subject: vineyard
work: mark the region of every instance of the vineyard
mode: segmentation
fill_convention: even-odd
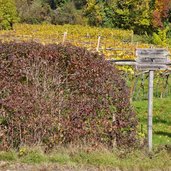
[[[93,27],[76,25],[66,25],[62,26],[56,25],[58,26],[50,25],[34,25],[20,24],[16,24],[13,31],[0,31],[0,40],[5,41],[14,41],[18,42],[25,41],[33,41],[44,44],[50,44],[54,43],[57,44],[67,42],[71,43],[77,46],[86,47],[88,50],[99,51],[104,54],[105,54],[106,58],[132,59],[135,58],[134,53],[136,48],[141,47],[149,47],[149,45],[143,44],[139,45],[138,43],[133,43],[133,37],[134,35],[132,30],[118,30],[114,29]]]

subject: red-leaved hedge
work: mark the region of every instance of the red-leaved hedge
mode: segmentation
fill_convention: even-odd
[[[137,118],[130,105],[129,98],[129,90],[126,86],[118,70],[97,53],[90,52],[85,49],[68,44],[64,45],[42,45],[34,42],[22,43],[10,42],[12,43],[0,43],[0,147],[4,149],[19,147],[21,144],[30,145],[41,143],[50,147],[59,144],[77,143],[79,142],[92,144],[95,143],[101,143],[107,145],[130,146],[134,145],[136,141],[136,134]]]

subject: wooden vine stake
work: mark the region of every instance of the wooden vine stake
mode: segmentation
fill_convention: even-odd
[[[64,44],[66,40],[67,34],[67,32],[64,32],[63,37],[62,45],[63,44]]]
[[[100,45],[101,36],[98,36],[98,40],[96,50],[98,53]]]

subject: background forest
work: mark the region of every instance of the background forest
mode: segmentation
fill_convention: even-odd
[[[60,24],[75,24],[88,25],[102,27],[109,27],[114,28],[129,29],[134,30],[135,33],[140,35],[145,34],[152,35],[156,32],[160,37],[165,36],[170,37],[171,33],[170,29],[171,21],[171,0],[106,0],[0,0],[0,29],[7,29],[11,28],[13,23],[17,22],[21,22],[33,24],[43,23]]]

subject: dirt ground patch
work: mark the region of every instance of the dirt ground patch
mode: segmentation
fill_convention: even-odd
[[[18,163],[10,163],[2,161],[0,161],[0,171],[131,171],[147,171],[146,169],[138,168],[128,168],[130,169],[122,168],[108,168],[100,167],[82,166],[63,166],[55,164],[44,164],[34,165]],[[148,171],[171,171],[171,166],[170,168],[160,169],[151,169]]]
[[[122,171],[118,168],[114,169],[115,168],[110,169],[112,168],[95,167],[93,167],[87,166],[89,167],[83,166],[63,166],[55,164],[44,164],[34,165],[18,163],[10,163],[1,161],[0,164],[0,171]]]

